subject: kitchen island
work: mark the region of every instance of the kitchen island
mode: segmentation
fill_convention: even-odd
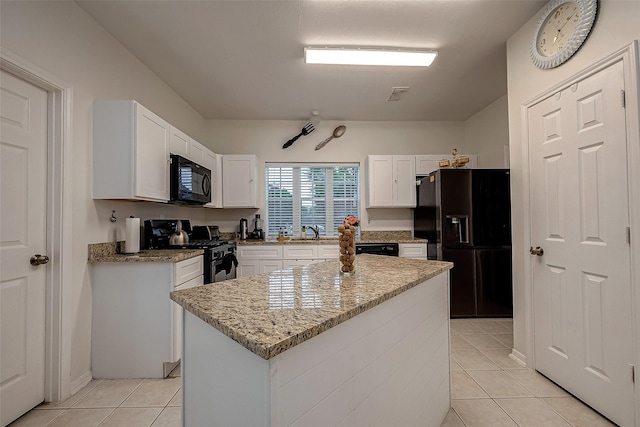
[[[184,308],[184,343],[182,365],[184,426],[339,426],[440,425],[450,406],[449,383],[448,271],[451,263],[359,254],[355,276],[339,275],[339,261],[330,261],[173,292],[170,297]]]

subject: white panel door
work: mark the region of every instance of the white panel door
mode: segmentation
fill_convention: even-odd
[[[170,153],[182,156],[182,157],[189,158],[189,150],[190,138],[184,133],[178,129],[171,126],[170,129]]]
[[[44,400],[45,310],[45,265],[30,266],[30,257],[35,254],[45,254],[46,245],[47,133],[47,93],[40,89],[1,70],[0,122],[0,202],[1,206],[0,239],[0,422],[3,427]]]
[[[630,248],[626,231],[629,221],[625,113],[620,93],[624,89],[623,64],[619,62],[583,80],[530,108],[528,112],[531,183],[531,241],[534,246],[540,246],[544,252],[532,259],[534,306],[535,368],[539,370],[621,426],[634,426],[634,389],[630,373],[632,359]]]
[[[243,208],[257,207],[257,187],[256,183],[257,173],[257,160],[255,155],[223,155],[223,206],[226,208]]]
[[[168,201],[170,197],[169,176],[170,140],[170,125],[159,117],[141,105],[136,103],[136,137],[135,160],[136,168],[135,197],[164,201]]]
[[[393,177],[394,181],[393,202],[394,207],[416,207],[416,189],[415,156],[393,156]]]

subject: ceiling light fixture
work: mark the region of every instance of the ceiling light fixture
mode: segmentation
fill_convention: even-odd
[[[429,67],[437,55],[436,51],[404,49],[380,48],[359,48],[339,47],[335,48],[325,47],[305,47],[304,54],[306,63],[315,64],[360,65],[393,66],[406,66]]]

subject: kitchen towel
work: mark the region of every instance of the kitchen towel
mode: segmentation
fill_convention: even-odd
[[[130,254],[138,253],[140,250],[140,218],[130,217],[126,219],[126,225],[125,248],[125,253]]]

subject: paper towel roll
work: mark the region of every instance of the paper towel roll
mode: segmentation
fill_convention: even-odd
[[[140,218],[130,217],[126,219],[126,225],[125,248],[125,253],[129,254],[138,253],[140,250]]]

